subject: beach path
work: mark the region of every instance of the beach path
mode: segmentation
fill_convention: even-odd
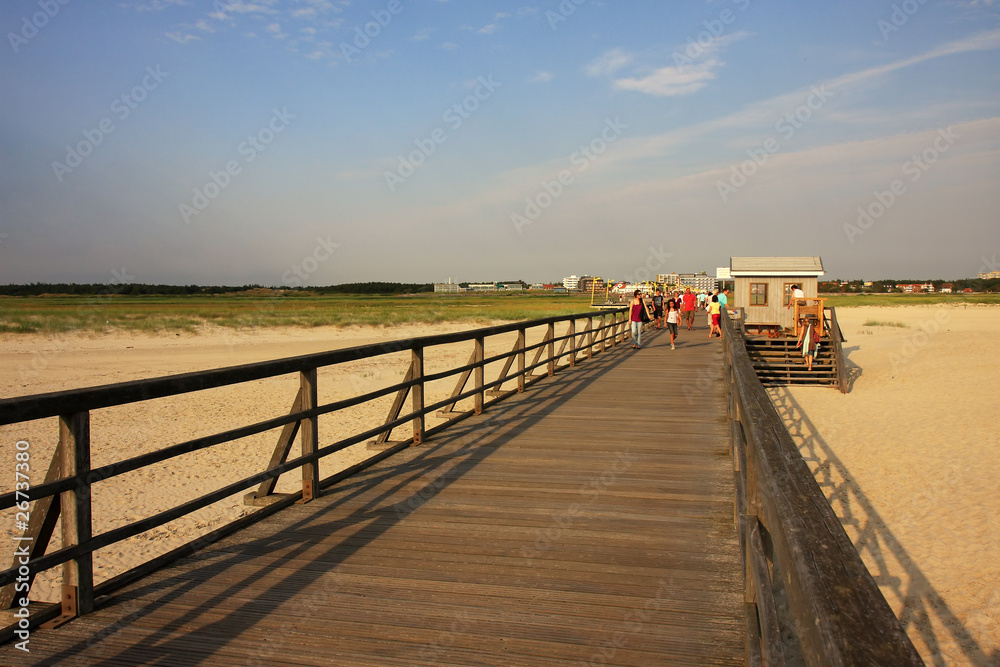
[[[55,630],[32,631],[29,655],[8,644],[0,648],[1,664],[176,665],[366,665],[743,664],[745,621],[738,537],[733,522],[733,477],[723,391],[720,343],[699,332],[683,332],[674,351],[667,335],[652,334],[639,352],[625,345],[570,368],[489,409],[324,491],[319,499],[284,510],[126,588],[91,614]]]

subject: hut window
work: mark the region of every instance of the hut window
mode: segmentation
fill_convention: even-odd
[[[767,306],[767,283],[750,283],[750,306]]]
[[[783,305],[788,306],[790,302],[793,289],[794,286],[799,283],[783,283]]]

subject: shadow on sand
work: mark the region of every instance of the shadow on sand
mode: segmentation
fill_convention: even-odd
[[[942,652],[942,641],[957,646],[969,664],[983,667],[1000,665],[1000,652],[987,653],[953,612],[893,534],[842,462],[801,407],[784,386],[769,391],[773,403],[817,481],[885,597],[895,609],[901,608],[899,614],[902,625],[923,656],[935,665],[953,664]]]

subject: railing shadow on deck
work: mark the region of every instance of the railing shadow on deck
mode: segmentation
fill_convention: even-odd
[[[250,585],[281,573],[280,569],[253,569],[197,607],[144,637],[142,645],[123,649],[107,642],[105,654],[87,664],[107,667],[140,662],[154,651],[159,664],[198,665],[209,655],[216,654],[238,636],[252,630],[266,615],[279,612],[280,606],[310,588],[315,589],[307,604],[323,605],[341,589],[335,575],[337,566],[392,528],[489,457],[492,453],[516,436],[516,431],[534,424],[629,357],[623,354],[601,355],[549,381],[534,385],[523,400],[509,400],[496,404],[489,411],[446,430],[416,448],[407,449],[325,491],[324,495],[341,494],[332,504],[326,502],[293,525],[249,541],[198,552],[187,558],[206,561],[204,565],[156,580],[136,583],[117,600],[102,605],[109,610],[121,604],[123,615],[109,627],[37,664],[57,664],[112,638],[119,631],[140,621],[161,606],[182,597],[208,580],[255,559],[265,547],[281,559],[307,559],[313,567],[299,568],[275,580],[265,591],[257,593],[236,611],[204,625],[199,630],[213,634],[219,641],[195,654],[183,641],[169,638],[171,634],[200,618],[218,612],[212,602],[245,594]],[[345,518],[325,523],[316,523],[325,513],[381,485],[377,497]],[[345,537],[320,553],[307,553],[317,545],[303,536],[318,531],[343,532]],[[424,482],[409,495],[383,506],[402,488],[420,481]],[[242,665],[266,665],[270,655],[248,655]],[[281,636],[261,651],[280,651]],[[152,594],[155,600],[143,604],[134,598]],[[351,529],[365,524],[363,535]]]
[[[903,626],[914,640],[919,639],[931,654],[934,665],[950,665],[941,652],[941,639],[936,632],[932,621],[945,628],[950,638],[972,665],[985,667],[1000,664],[1000,652],[994,650],[992,654],[985,652],[962,622],[956,616],[897,539],[828,442],[787,388],[777,387],[769,391],[774,406],[834,510],[883,593],[894,606],[902,605],[899,617]]]

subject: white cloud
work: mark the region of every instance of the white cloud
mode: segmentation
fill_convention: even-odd
[[[533,83],[545,83],[550,82],[553,78],[552,73],[545,71],[540,71],[528,79],[528,82]]]
[[[191,41],[200,40],[200,37],[193,35],[184,33],[179,31],[173,33],[169,32],[164,33],[167,37],[181,44],[185,44]]]
[[[621,68],[629,64],[633,61],[633,57],[619,48],[615,48],[606,52],[585,68],[586,73],[591,76],[600,76],[612,74]]]
[[[720,61],[713,59],[702,63],[681,69],[671,66],[658,69],[646,76],[618,79],[614,81],[614,87],[623,90],[627,90],[649,94],[658,97],[666,97],[686,95],[696,92],[716,77],[716,72],[724,64]]]
[[[459,48],[457,44],[450,42],[445,42],[441,44],[441,48],[445,50],[455,50]],[[441,1],[447,1],[443,0]]]
[[[433,28],[424,28],[419,30],[415,33],[411,39],[414,41],[423,41],[428,40],[435,29]]]
[[[490,34],[494,33],[499,26],[495,23],[491,23],[479,29],[477,32],[481,34]]]

